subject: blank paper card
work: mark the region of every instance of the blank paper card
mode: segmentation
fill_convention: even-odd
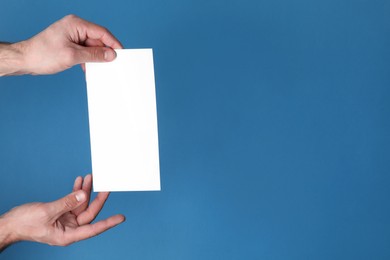
[[[160,183],[157,117],[153,57],[152,49],[125,49],[116,51],[118,55],[114,61],[105,63],[86,63],[86,74],[89,118],[91,149],[94,192],[107,191],[137,191],[160,190]]]

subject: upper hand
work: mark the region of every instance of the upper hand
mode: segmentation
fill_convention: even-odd
[[[82,64],[84,69],[84,62],[105,62],[114,60],[116,56],[114,48],[123,48],[121,44],[107,29],[95,24],[91,23],[73,15],[69,15],[51,25],[43,31],[30,39],[14,44],[23,55],[23,73],[34,74],[51,74],[59,72],[69,68],[77,64]]]

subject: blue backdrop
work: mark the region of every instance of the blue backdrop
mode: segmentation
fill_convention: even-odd
[[[159,127],[162,191],[113,193],[98,219],[117,213],[126,214],[127,222],[98,237],[63,248],[25,242],[11,246],[0,257],[6,259],[232,259],[390,259],[390,2],[386,0],[259,0],[255,1],[171,0],[160,1],[140,0],[84,1],[15,0],[0,2],[0,41],[18,41],[30,37],[70,12],[107,27],[119,38],[126,48],[154,48]],[[0,78],[0,213],[20,204],[35,201],[52,201],[70,192],[74,178],[91,172],[85,76],[79,66],[57,75],[33,77],[27,76]]]

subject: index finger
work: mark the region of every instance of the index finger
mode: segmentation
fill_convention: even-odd
[[[109,195],[109,192],[99,192],[98,194],[92,202],[88,207],[87,209],[80,213],[77,217],[77,221],[79,225],[84,225],[93,221],[99,213],[104,205]]]
[[[84,27],[80,28],[84,30],[83,34],[85,35],[85,39],[84,40],[90,39],[99,40],[105,44],[105,45],[114,49],[122,49],[123,47],[122,45],[116,37],[107,29],[101,26],[82,19],[78,18],[83,26]]]

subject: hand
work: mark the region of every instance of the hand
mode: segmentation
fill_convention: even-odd
[[[44,243],[51,245],[63,246],[95,236],[123,222],[125,219],[123,215],[118,215],[112,216],[104,220],[91,224],[102,208],[109,194],[108,192],[103,192],[98,194],[91,204],[89,204],[90,196],[92,185],[92,175],[87,175],[84,179],[81,177],[76,178],[72,193],[56,201],[47,203],[33,203],[22,205],[11,210],[0,218],[0,233],[5,241],[0,241],[0,249],[12,243],[23,240],[34,241]]]
[[[16,74],[53,74],[67,69],[77,64],[82,64],[83,70],[85,62],[105,62],[114,60],[116,56],[114,48],[123,48],[120,42],[106,29],[102,27],[84,20],[73,15],[68,15],[50,26],[40,33],[28,40],[16,43],[12,46],[22,54],[23,58],[21,72]]]

